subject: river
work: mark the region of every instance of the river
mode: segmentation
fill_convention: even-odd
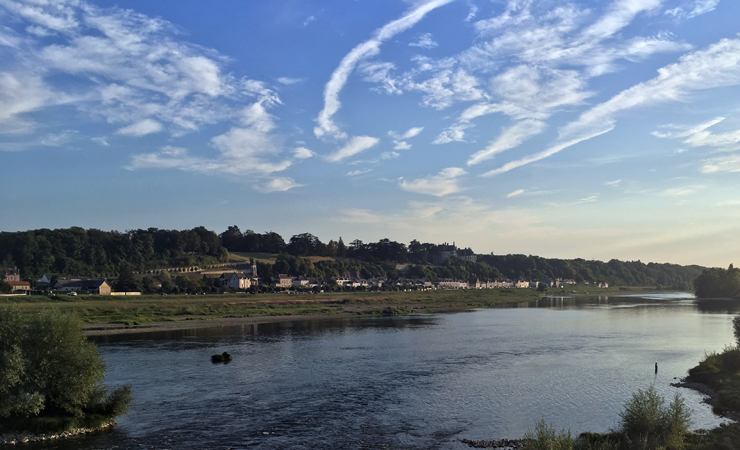
[[[394,317],[298,321],[220,328],[102,337],[96,340],[108,368],[106,383],[112,386],[131,385],[135,399],[128,415],[121,417],[113,431],[67,441],[25,446],[31,449],[238,449],[251,447],[270,449],[360,448],[415,449],[465,449],[460,439],[518,438],[542,417],[560,430],[604,432],[617,426],[621,407],[636,389],[654,386],[668,399],[679,391],[693,412],[694,428],[711,428],[722,422],[696,392],[669,386],[708,353],[733,342],[731,318],[740,308],[734,301],[700,301],[687,294],[641,297],[596,296],[573,298],[546,298],[539,302],[457,313]],[[210,355],[228,350],[235,358],[230,364],[211,364]]]

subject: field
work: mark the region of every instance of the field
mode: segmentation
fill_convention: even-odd
[[[0,304],[14,304],[27,316],[46,308],[56,308],[62,311],[75,311],[85,323],[87,329],[104,331],[141,329],[209,326],[205,321],[219,319],[249,319],[255,322],[273,320],[279,317],[330,316],[340,317],[428,313],[494,306],[505,303],[518,303],[538,300],[543,294],[531,289],[490,289],[486,290],[457,290],[397,292],[347,292],[308,294],[256,294],[134,296],[126,297],[90,296],[59,296],[51,298],[43,296],[24,296],[0,297]],[[616,288],[587,290],[588,286],[578,286],[579,293],[645,293],[649,288]],[[563,295],[566,291],[559,289],[549,289],[547,295]]]

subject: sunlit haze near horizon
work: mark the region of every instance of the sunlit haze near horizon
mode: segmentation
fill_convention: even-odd
[[[202,225],[220,234],[230,225],[259,232],[276,231],[286,238],[306,231],[327,240],[452,242],[480,253],[518,253],[560,258],[615,259],[723,266],[740,261],[740,142],[740,2],[731,0],[645,0],[567,1],[539,0],[219,1],[0,0],[0,231],[76,227],[122,230],[150,227],[184,229]]]

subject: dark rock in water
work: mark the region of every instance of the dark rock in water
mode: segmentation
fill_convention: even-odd
[[[221,354],[212,355],[211,359],[213,364],[214,363],[227,363],[231,361],[232,361],[233,357],[228,352],[224,352]]]

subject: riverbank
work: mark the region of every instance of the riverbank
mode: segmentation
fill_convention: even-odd
[[[111,428],[116,425],[116,421],[112,419],[98,426],[94,427],[88,427],[76,428],[57,433],[36,434],[30,433],[9,433],[0,435],[0,446],[7,446],[55,440],[69,438],[86,434],[100,432]]]
[[[14,297],[0,300],[0,304],[15,304],[23,315],[32,315],[43,309],[55,308],[63,312],[73,311],[83,320],[86,335],[124,334],[168,330],[177,330],[275,322],[289,320],[313,320],[323,317],[348,317],[417,314],[459,311],[515,303],[524,304],[541,299],[543,295],[564,296],[587,294],[624,295],[654,292],[654,289],[638,287],[597,289],[587,286],[569,286],[569,289],[549,289],[544,293],[531,289],[507,289],[388,292],[346,292],[307,294],[256,294],[143,296],[121,297],[91,296],[65,296],[52,299],[41,296]]]

